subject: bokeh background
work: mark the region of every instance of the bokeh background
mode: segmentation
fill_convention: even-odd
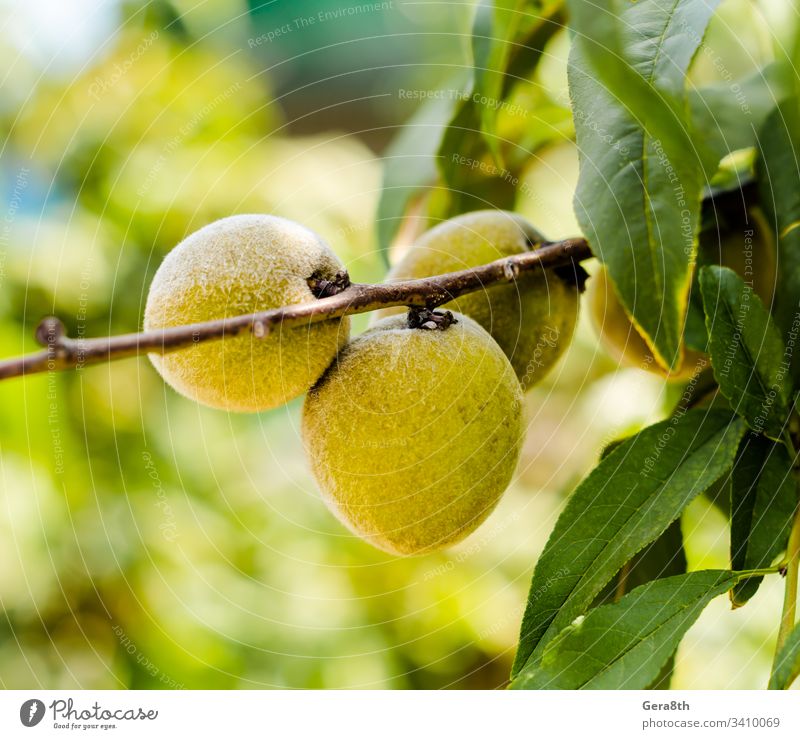
[[[0,383],[0,687],[9,688],[501,688],[507,679],[532,569],[566,497],[609,441],[663,417],[682,390],[636,369],[619,369],[601,350],[585,315],[575,342],[555,371],[525,397],[529,433],[516,479],[497,510],[473,536],[450,551],[411,559],[386,556],[350,535],[325,508],[304,461],[298,426],[300,402],[262,415],[232,415],[199,407],[167,388],[145,358]],[[471,11],[470,2],[169,0],[124,3],[117,0],[1,0],[0,22],[0,357],[33,350],[33,327],[43,315],[58,314],[75,337],[137,330],[150,279],[165,253],[191,231],[219,217],[248,212],[275,213],[302,222],[325,236],[358,282],[382,280],[387,264],[377,247],[375,217],[388,145],[421,105],[419,91],[442,89],[465,67]],[[685,688],[757,688],[766,685],[783,589],[769,578],[747,607],[732,612],[725,598],[713,602],[681,644],[673,685]],[[552,238],[578,234],[569,203],[578,172],[566,93],[567,35],[554,38],[530,88],[561,127],[560,140],[532,150],[517,208]],[[770,60],[788,3],[724,0],[692,73],[695,81],[735,80]],[[728,532],[723,515],[699,499],[682,518],[690,567],[727,567]]]

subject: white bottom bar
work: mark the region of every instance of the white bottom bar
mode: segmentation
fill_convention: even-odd
[[[290,736],[359,739],[457,739],[506,737],[614,737],[673,736],[800,737],[800,694],[796,692],[734,692],[670,691],[581,692],[367,691],[7,691],[0,694],[0,737],[31,737],[91,735],[164,737],[177,738],[223,734],[228,739],[253,736],[278,737]]]

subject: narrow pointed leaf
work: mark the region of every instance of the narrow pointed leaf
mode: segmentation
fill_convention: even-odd
[[[529,663],[511,684],[512,689],[643,689],[652,683],[677,647],[682,637],[712,599],[730,589],[740,575],[726,571],[701,571],[657,580],[638,587],[615,604],[595,608],[580,622],[567,628],[546,647],[539,661]]]
[[[618,601],[622,596],[639,586],[657,579],[683,574],[687,571],[687,562],[684,548],[680,519],[676,519],[661,536],[636,555],[603,589],[594,602],[593,607]],[[658,675],[646,688],[664,690],[669,689],[674,665],[674,653],[665,664]]]
[[[474,82],[472,103],[477,105],[479,112],[480,128],[489,149],[498,163],[502,166],[501,151],[496,133],[497,111],[514,79],[509,75],[512,62],[514,65],[514,77],[519,78],[530,73],[540,58],[544,44],[560,26],[558,12],[562,4],[560,0],[481,0],[477,9],[473,32]]]
[[[666,367],[677,367],[681,361],[681,340],[691,278],[691,265],[696,249],[704,171],[716,168],[718,158],[700,137],[692,137],[685,74],[718,2],[703,0],[641,0],[635,3],[610,2],[601,9],[596,3],[573,1],[570,6],[577,35],[570,55],[569,78],[580,157],[580,176],[574,204],[577,218],[596,255],[606,264],[624,305],[653,350],[657,360]]]
[[[680,519],[676,519],[659,537],[635,555],[600,592],[593,602],[593,606],[605,605],[613,602],[640,585],[660,578],[683,574],[687,571],[687,562],[683,542]]]
[[[732,420],[730,412],[695,410],[650,427],[620,444],[600,463],[578,487],[559,518],[535,569],[521,631],[519,648],[514,666],[514,674],[555,635],[586,610],[603,587],[636,553],[658,538],[696,496],[708,488],[730,470],[745,427],[739,419]]]
[[[508,163],[502,161],[497,123],[498,112],[514,83],[529,76],[541,58],[546,44],[563,26],[560,0],[505,0],[501,3],[481,2],[478,6],[473,27],[472,46],[473,64],[469,81],[442,138],[438,160],[439,169],[447,192],[435,212],[438,218],[447,218],[464,212],[489,207],[513,210],[523,167],[537,147],[552,139],[561,138],[560,128],[552,123],[553,112],[530,110],[527,124],[530,131],[512,145]]]
[[[731,502],[731,567],[736,570],[767,568],[786,547],[796,502],[795,484],[792,472],[792,461],[784,445],[754,434],[748,434],[742,444],[730,479]],[[741,606],[755,594],[763,577],[755,577],[740,581],[731,591],[731,599],[734,606]]]
[[[800,674],[800,623],[798,623],[789,635],[781,650],[776,656],[768,688],[776,690],[787,690]]]
[[[797,299],[800,294],[800,214],[800,103],[797,97],[791,97],[780,104],[768,117],[759,133],[759,158],[757,164],[757,173],[762,203],[777,237],[778,261],[779,266],[773,315],[787,342],[797,333],[798,311]],[[795,351],[791,364],[792,376],[796,383],[800,378],[800,362]]]
[[[728,268],[710,265],[702,268],[699,276],[709,339],[709,346],[714,374],[721,391],[736,412],[746,420],[751,429],[775,439],[780,438],[789,411],[790,399],[789,365],[780,333],[757,294],[734,272]]]
[[[726,82],[689,91],[693,130],[700,131],[720,160],[734,151],[755,146],[758,139],[758,130],[775,107],[776,101],[786,94],[788,86],[773,63],[734,83]]]

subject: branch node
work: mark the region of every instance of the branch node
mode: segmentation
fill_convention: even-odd
[[[41,346],[49,348],[56,348],[62,344],[66,334],[66,330],[63,323],[57,317],[49,316],[41,320],[35,331],[35,339]]]
[[[519,266],[514,262],[509,260],[504,263],[503,268],[503,273],[505,278],[508,282],[512,282],[516,280],[520,272]]]
[[[319,299],[333,296],[342,292],[351,285],[349,275],[346,270],[339,270],[331,280],[317,276],[312,276],[308,281],[309,287],[314,295]]]
[[[256,320],[252,326],[252,332],[254,336],[258,339],[262,339],[266,337],[269,332],[269,328],[264,321],[260,320]]]
[[[409,327],[413,329],[432,330],[445,330],[450,326],[458,322],[451,311],[438,311],[421,308],[410,307],[407,318]]]

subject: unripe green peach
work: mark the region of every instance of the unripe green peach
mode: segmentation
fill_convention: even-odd
[[[606,351],[621,364],[646,370],[666,377],[671,380],[689,380],[703,365],[704,354],[685,347],[683,363],[680,368],[672,372],[666,372],[656,361],[649,347],[630,319],[618,297],[605,267],[601,267],[588,283],[587,296],[592,321]]]
[[[550,270],[538,270],[520,274],[515,282],[492,285],[483,290],[462,296],[442,307],[471,316],[488,331],[507,355],[523,387],[527,389],[540,380],[555,363],[569,344],[576,324],[579,305],[578,289]],[[535,249],[546,240],[522,217],[506,211],[486,210],[467,213],[444,222],[422,235],[387,276],[389,280],[413,279],[476,267],[489,262]],[[397,309],[380,310],[380,317],[396,313]]]
[[[328,246],[312,231],[291,221],[270,215],[237,215],[219,220],[190,235],[167,255],[153,279],[146,305],[144,325],[149,330],[224,318],[316,300],[309,283],[310,278],[333,280],[343,267]],[[258,411],[276,407],[306,392],[318,380],[349,336],[349,320],[345,319],[286,329],[277,326],[263,339],[248,333],[202,343],[164,355],[150,354],[152,362],[166,381],[179,392],[210,407],[239,411]]]
[[[314,475],[329,506],[345,525],[378,548],[397,554],[418,554],[446,547],[466,537],[490,514],[511,480],[519,455],[522,438],[521,388],[507,357],[484,329],[470,318],[455,313],[456,323],[440,329],[411,328],[406,315],[384,318],[344,347],[334,364],[306,398],[302,424],[304,443]]]
[[[746,213],[730,224],[720,233],[713,229],[701,234],[698,255],[698,266],[709,264],[720,264],[733,270],[750,286],[766,305],[771,305],[777,279],[777,257],[775,247],[775,239],[770,226],[761,209],[756,206],[750,206]]]
[[[619,363],[648,370],[672,380],[688,380],[708,364],[707,354],[685,347],[683,365],[677,370],[668,372],[656,362],[650,349],[629,318],[618,297],[605,266],[588,282],[587,295],[592,321],[605,348]],[[707,234],[701,240],[699,251],[699,264],[718,263],[735,271],[746,281],[766,304],[770,304],[777,278],[775,253],[770,241],[768,226],[758,211],[750,210],[749,220],[738,228],[729,230],[718,237],[715,232]]]

